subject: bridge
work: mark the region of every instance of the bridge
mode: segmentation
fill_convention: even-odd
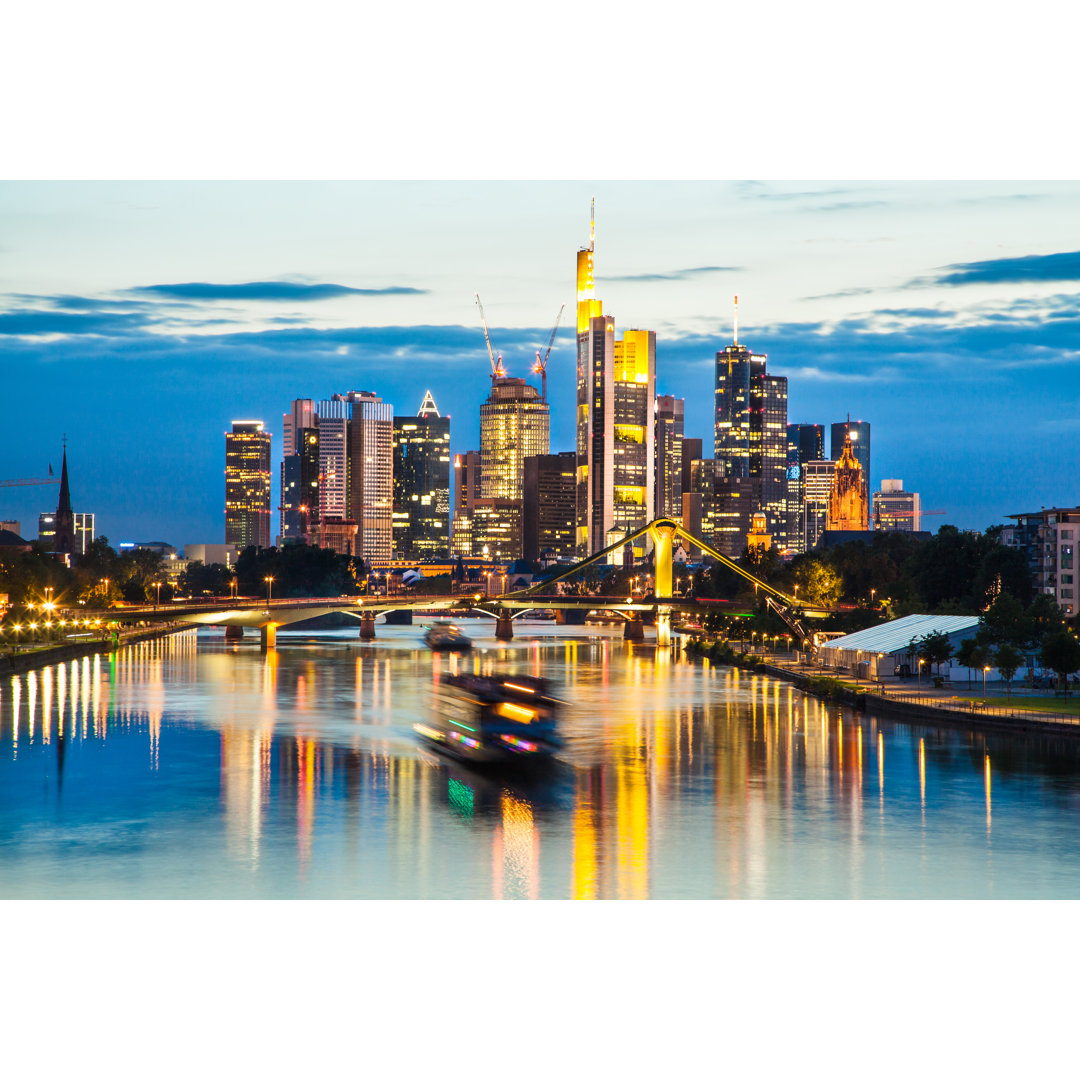
[[[643,640],[642,613],[651,612],[655,617],[657,645],[671,644],[671,615],[677,611],[703,611],[706,607],[694,597],[673,596],[673,551],[676,538],[686,541],[754,586],[755,594],[763,594],[767,608],[777,614],[803,643],[809,636],[802,619],[829,615],[831,608],[805,605],[798,607],[796,599],[770,585],[683,528],[678,520],[660,517],[563,572],[527,588],[485,598],[478,594],[383,597],[365,595],[306,599],[200,601],[127,607],[111,613],[119,621],[177,621],[191,624],[225,626],[227,639],[242,637],[244,627],[259,628],[263,647],[274,648],[277,628],[332,613],[346,613],[360,621],[359,635],[364,641],[375,638],[375,617],[394,610],[442,610],[460,615],[473,610],[495,618],[497,640],[513,639],[513,621],[533,610],[613,611],[626,620],[625,635],[628,640]],[[653,541],[655,554],[655,588],[651,598],[564,595],[555,587],[590,567],[603,562],[625,545],[646,537]]]

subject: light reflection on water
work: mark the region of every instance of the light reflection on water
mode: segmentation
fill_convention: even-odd
[[[0,687],[0,897],[708,898],[713,897],[1075,897],[1080,891],[1080,846],[1071,823],[1080,803],[1080,745],[1060,739],[1017,738],[898,723],[845,710],[803,695],[786,683],[624,644],[616,633],[546,624],[518,624],[518,640],[506,646],[484,637],[470,655],[436,655],[419,646],[419,627],[380,627],[376,644],[360,644],[353,631],[279,635],[279,649],[263,654],[254,640],[226,645],[220,633],[194,631],[9,678]],[[562,763],[552,777],[526,783],[479,776],[420,750],[412,734],[440,677],[457,670],[526,672],[548,676],[566,703]]]

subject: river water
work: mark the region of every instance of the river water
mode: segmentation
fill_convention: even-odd
[[[227,645],[220,630],[192,631],[7,679],[0,686],[0,898],[634,898],[1074,898],[1080,894],[1080,740],[976,733],[882,718],[819,702],[783,682],[623,643],[617,631],[520,622],[509,646],[489,637],[492,623],[466,623],[478,646],[468,656],[434,655],[421,646],[420,627],[379,627],[375,644],[359,643],[355,630],[279,633],[277,650],[262,654],[255,638]],[[458,669],[544,674],[565,702],[561,766],[542,783],[503,782],[475,775],[419,748],[411,726],[427,714],[437,678]]]

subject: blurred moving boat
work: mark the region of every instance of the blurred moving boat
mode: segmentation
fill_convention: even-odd
[[[562,744],[557,734],[557,718],[561,703],[549,694],[546,681],[532,675],[448,675],[440,681],[431,722],[414,724],[414,729],[423,741],[434,749],[466,763],[484,766],[524,766],[548,760]]]
[[[472,648],[472,642],[459,627],[447,621],[437,621],[426,630],[423,640],[432,650],[442,651],[459,650],[468,650]]]

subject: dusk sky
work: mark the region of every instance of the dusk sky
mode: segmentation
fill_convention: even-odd
[[[725,182],[64,182],[0,184],[0,342],[6,424],[0,480],[59,474],[62,437],[67,434],[74,510],[96,512],[98,533],[119,541],[221,542],[224,530],[224,435],[233,419],[262,418],[273,434],[274,508],[278,504],[281,416],[293,398],[372,389],[402,413],[415,413],[427,388],[451,420],[452,451],[476,448],[489,368],[474,292],[481,293],[494,342],[510,375],[526,375],[560,308],[567,306],[549,365],[553,452],[573,448],[575,252],[588,241],[589,199],[596,196],[596,292],[617,326],[657,332],[657,391],[686,397],[686,435],[701,437],[711,452],[714,354],[732,340],[732,295],[739,295],[739,342],[768,355],[769,371],[789,377],[789,422],[828,423],[850,416],[872,423],[872,490],[886,477],[901,478],[936,514],[923,524],[984,528],[1020,511],[1076,503],[1074,444],[1080,429],[1080,243],[1069,224],[1080,221],[1080,188],[1067,182],[812,183]],[[0,489],[0,518],[20,520],[25,536],[36,537],[38,512],[55,508],[56,486]]]

